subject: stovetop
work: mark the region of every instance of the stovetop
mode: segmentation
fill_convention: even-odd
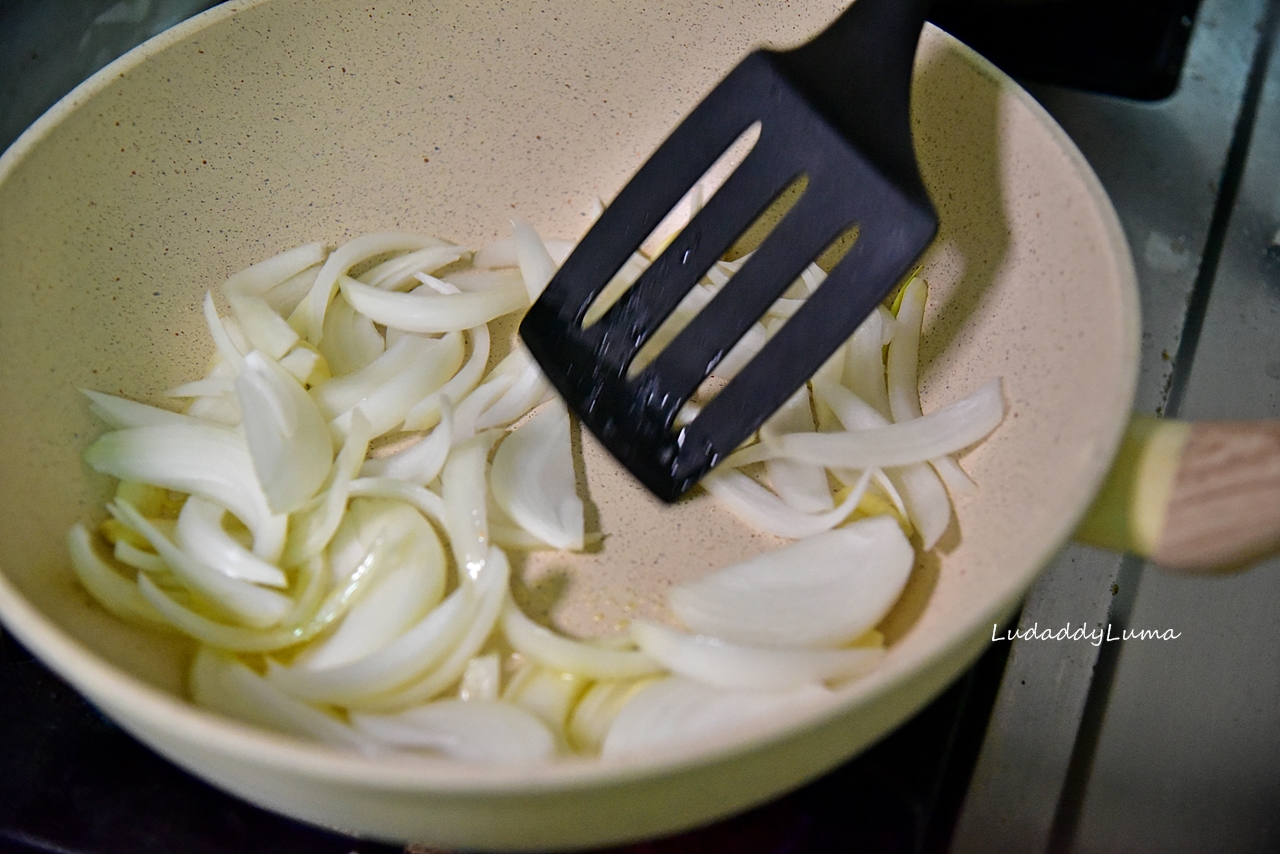
[[[1280,587],[1275,561],[1233,579],[1177,580],[1131,560],[1069,545],[1024,603],[1020,624],[1168,625],[1180,638],[1165,646],[1028,641],[994,642],[976,665],[922,712],[857,758],[790,795],[734,818],[676,837],[614,849],[615,854],[914,852],[1220,851],[1235,854],[1280,850],[1280,825],[1272,816],[1280,796],[1280,629],[1273,615]],[[1280,61],[1270,54],[1280,26],[1280,0],[938,0],[934,18],[1026,83],[1081,147],[1115,202],[1137,263],[1145,327],[1137,410],[1191,417],[1278,417],[1280,409]],[[224,794],[169,764],[113,725],[0,631],[0,852],[88,854],[315,852],[378,854],[402,850],[306,827]],[[143,39],[210,5],[204,0],[10,0],[0,4],[0,150],[74,84]]]

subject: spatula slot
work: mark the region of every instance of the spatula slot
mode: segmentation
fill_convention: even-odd
[[[628,368],[627,377],[632,379],[651,362],[710,302],[715,295],[730,282],[749,256],[741,254],[736,261],[728,261],[724,258],[716,261],[698,283],[693,286],[676,307],[639,350]],[[742,233],[753,237],[752,250],[763,242],[801,198],[809,182],[808,176],[803,174],[794,179]],[[748,338],[757,338],[764,333],[761,328],[756,336],[749,334]],[[745,242],[738,238],[734,244]]]
[[[759,355],[769,340],[776,336],[790,319],[800,311],[806,302],[824,283],[828,274],[855,245],[861,230],[859,223],[853,223],[840,232],[817,256],[785,292],[775,300],[744,336],[737,341],[698,386],[674,420],[673,429],[684,428],[748,363]],[[733,286],[731,276],[714,286],[714,292]],[[711,299],[705,298],[701,307],[705,309]],[[741,263],[751,256],[744,256]]]
[[[615,273],[601,292],[591,303],[582,320],[581,327],[589,330],[632,287],[646,268],[688,225],[746,158],[759,140],[762,123],[756,120],[734,140],[657,224],[623,266]]]

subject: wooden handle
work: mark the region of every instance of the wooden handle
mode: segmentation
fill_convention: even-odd
[[[1171,570],[1186,572],[1212,572],[1236,569],[1280,549],[1280,421],[1186,423],[1135,416],[1108,479],[1076,536],[1094,545],[1137,553]]]
[[[1280,543],[1280,422],[1202,422],[1191,426],[1166,510],[1162,532],[1151,557],[1156,562],[1171,568],[1189,570],[1234,568],[1273,552]]]

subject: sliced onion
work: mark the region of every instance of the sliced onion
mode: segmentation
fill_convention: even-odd
[[[465,761],[485,763],[519,764],[546,760],[556,753],[555,737],[536,716],[511,704],[496,702],[452,700],[442,700],[392,715],[352,714],[352,724],[359,732],[386,745],[400,748],[423,749]]]
[[[577,674],[592,679],[628,679],[660,673],[663,667],[651,657],[639,651],[616,649],[570,638],[552,631],[538,624],[525,615],[514,601],[509,599],[502,612],[501,623],[502,631],[514,650],[557,671]]]
[[[976,443],[991,433],[1004,417],[1004,403],[999,380],[993,380],[966,397],[917,419],[868,430],[840,433],[791,434],[769,442],[765,450],[766,456],[779,456],[826,465],[855,468],[902,466],[925,461],[959,451]]]
[[[531,303],[536,300],[554,276],[557,266],[545,244],[532,225],[525,220],[517,219],[512,221],[513,233],[518,264]]]
[[[866,490],[871,471],[866,472],[860,482],[838,506],[824,513],[810,514],[795,509],[746,475],[729,467],[727,461],[720,468],[709,473],[701,482],[701,486],[733,513],[754,526],[779,536],[795,539],[806,537],[828,530],[844,521],[856,508]]]
[[[487,480],[485,473],[489,449],[498,437],[496,430],[478,435],[456,447],[446,464],[440,476],[447,534],[459,572],[475,579],[491,552],[487,526]]]
[[[350,482],[349,494],[353,497],[363,497],[392,499],[402,501],[414,507],[426,517],[442,527],[447,527],[448,513],[444,499],[427,488],[392,477],[361,477]]]
[[[893,518],[880,515],[810,537],[723,568],[694,581],[674,587],[667,598],[672,611],[683,624],[696,633],[743,644],[786,646],[844,646],[879,623],[902,593],[915,561],[915,551]]]
[[[333,716],[291,698],[279,691],[242,663],[204,647],[194,657],[189,681],[193,697],[197,703],[219,712],[272,730],[340,746],[360,748],[367,751],[376,750],[376,742]]]
[[[636,621],[631,624],[631,633],[640,649],[659,661],[672,672],[719,687],[759,690],[789,690],[811,683],[847,680],[869,673],[883,656],[883,650],[874,648],[815,648],[758,646],[733,643],[704,635],[689,635],[650,622]]]
[[[390,544],[387,567],[361,593],[334,630],[306,651],[296,662],[310,669],[337,666],[369,655],[399,637],[441,601],[446,575],[445,552],[433,527],[416,512],[400,503],[371,502],[353,502],[352,513],[366,517],[359,521],[360,539],[370,545],[384,536]]]
[[[542,666],[535,662],[526,660],[522,662],[503,694],[502,699],[521,707],[539,717],[561,740],[565,739],[565,730],[570,711],[585,691],[590,680],[582,674],[560,671]]]
[[[115,428],[132,427],[162,424],[176,424],[191,423],[192,419],[187,415],[94,391],[81,389],[82,393],[91,400],[90,411],[108,426]]]
[[[557,398],[504,438],[494,456],[490,479],[494,500],[511,519],[539,539],[555,548],[582,550],[585,532],[585,506],[579,495],[572,453],[569,416],[566,406]]]
[[[476,619],[481,600],[472,586],[465,585],[456,589],[441,603],[393,641],[361,658],[329,667],[285,666],[271,663],[266,678],[288,694],[305,700],[338,704],[358,703],[367,698],[381,696],[417,679],[437,668],[466,635],[469,627]]]
[[[282,594],[226,575],[212,568],[197,558],[184,552],[126,501],[117,498],[107,505],[110,512],[125,525],[142,535],[162,559],[182,585],[201,596],[212,608],[244,624],[256,628],[267,628],[278,624],[290,608],[291,600]]]
[[[603,758],[644,755],[654,751],[696,746],[710,740],[723,740],[733,735],[752,731],[830,702],[832,693],[818,684],[807,684],[793,690],[776,692],[722,689],[679,675],[646,683],[631,696],[615,717],[600,748]]]
[[[455,335],[440,339],[425,339],[431,346],[394,376],[371,392],[356,406],[333,419],[330,426],[339,433],[344,435],[350,428],[350,421],[353,413],[357,408],[369,422],[375,435],[386,433],[402,423],[411,409],[427,395],[438,390],[445,384],[456,369],[461,357],[459,338]]]
[[[299,306],[301,332],[314,344],[320,343],[323,334],[325,314],[338,284],[338,279],[356,264],[366,259],[387,253],[413,251],[429,247],[448,246],[438,239],[414,234],[375,233],[358,237],[341,246],[329,255],[319,272],[309,295]],[[451,252],[442,254],[439,267],[465,256],[466,251],[460,247],[451,247]],[[443,259],[455,252],[450,260]]]
[[[923,462],[917,464],[884,470],[892,488],[891,495],[900,497],[902,509],[919,533],[924,551],[931,550],[949,527],[952,514],[951,502],[945,488],[933,469]],[[875,429],[887,426],[889,422],[880,413],[842,385],[828,382],[814,382],[815,393],[825,400],[846,428],[852,430]]]
[[[233,274],[224,283],[223,292],[229,295],[262,296],[307,269],[321,263],[327,254],[327,247],[321,242],[305,244],[285,251]]]
[[[461,678],[458,694],[459,700],[488,702],[500,700],[501,689],[501,662],[497,652],[473,657],[468,663]]]
[[[300,508],[314,495],[325,480],[334,457],[333,445],[326,422],[318,407],[297,380],[274,361],[256,350],[245,356],[243,368],[236,380],[236,391],[240,402],[245,439],[255,472],[271,509],[277,513],[288,513]]]
[[[332,418],[355,407],[383,386],[420,362],[437,360],[441,363],[438,369],[444,376],[441,383],[454,374],[462,363],[463,345],[460,334],[453,334],[440,339],[434,339],[411,335],[402,337],[371,361],[362,367],[333,378],[313,389],[311,393],[325,415]]]
[[[840,381],[882,416],[886,422],[893,420],[888,395],[884,359],[884,346],[892,336],[894,320],[892,314],[882,307],[877,307],[858,328],[851,337],[847,345],[845,362]]]
[[[222,523],[227,510],[219,505],[198,496],[189,496],[183,505],[174,530],[175,543],[183,550],[230,577],[278,588],[285,588],[288,582],[284,572],[276,565],[265,561],[255,555],[227,532]]]
[[[771,488],[783,501],[795,509],[807,513],[819,513],[831,510],[834,505],[825,468],[821,466],[782,459],[766,461],[766,472]],[[776,412],[761,427],[761,435],[774,436],[790,432],[812,432],[815,428],[807,385],[802,387]]]
[[[291,609],[279,626],[265,630],[229,625],[211,620],[179,603],[163,591],[145,574],[138,577],[139,590],[170,624],[191,637],[213,647],[237,652],[256,653],[271,652],[304,643],[317,635],[341,616],[362,587],[377,576],[377,571],[389,548],[381,541],[364,558],[339,587],[330,587],[327,582],[329,572],[322,557],[314,557],[302,563],[298,571],[300,591]]]
[[[328,544],[341,523],[351,491],[351,485],[367,454],[371,435],[369,424],[358,410],[352,420],[349,434],[330,468],[320,495],[310,506],[290,516],[290,530],[285,562],[288,566],[300,562],[322,551]]]
[[[189,423],[176,422],[128,428],[104,434],[85,451],[84,459],[95,470],[122,480],[133,480],[204,497],[227,508],[248,527],[254,536],[253,553],[270,562],[276,562],[283,548],[287,517],[271,512],[254,471],[248,451],[242,439],[229,429],[193,420]]]
[[[652,682],[652,678],[633,680],[606,680],[592,683],[574,706],[566,727],[566,735],[569,746],[573,749],[585,753],[599,753],[606,735],[620,711],[640,688]]]
[[[422,486],[426,486],[438,476],[453,444],[453,408],[446,398],[441,403],[441,422],[424,438],[394,453],[365,461],[360,471],[361,477],[386,477]]]
[[[387,343],[370,318],[356,312],[344,296],[340,293],[331,303],[325,318],[323,340],[315,347],[325,358],[335,376],[345,376],[362,368],[379,357],[384,352]]]
[[[378,265],[360,276],[358,280],[365,284],[387,290],[400,290],[402,286],[414,280],[416,274],[421,275],[437,270],[460,259],[459,247],[447,245],[429,247],[395,257]]]
[[[517,267],[519,263],[515,237],[508,237],[494,240],[479,248],[473,255],[473,264],[475,268],[486,269]],[[551,239],[547,239],[543,241],[554,263],[559,267],[574,248],[574,241]]]
[[[339,282],[342,292],[354,309],[376,322],[392,328],[419,333],[440,333],[473,327],[524,307],[528,304],[528,296],[524,286],[506,286],[484,291],[446,295],[420,288],[410,293],[388,292],[362,284],[346,276],[341,276]]]
[[[241,343],[235,341],[229,328],[229,324],[218,316],[211,292],[206,292],[203,304],[203,311],[206,322],[218,354],[221,359],[234,370],[238,372],[242,364],[243,356],[249,349],[247,342]]]
[[[363,699],[357,704],[360,708],[375,711],[385,711],[405,708],[433,699],[459,680],[470,659],[480,652],[493,632],[507,593],[510,576],[510,567],[506,557],[499,549],[493,548],[476,576],[471,580],[463,579],[463,587],[472,586],[478,599],[478,607],[463,636],[454,647],[446,659],[424,678],[405,687],[373,698]]]
[[[927,296],[927,283],[916,276],[906,285],[901,298],[897,316],[898,333],[889,345],[886,371],[889,402],[894,422],[900,422],[922,417],[922,411],[919,398],[918,353]],[[977,487],[955,460],[948,456],[941,456],[929,461],[950,489],[961,494],[970,492]]]
[[[79,581],[98,603],[111,613],[127,622],[154,627],[172,628],[160,612],[141,594],[133,581],[123,577],[95,552],[89,532],[82,524],[76,523],[69,532],[67,540],[73,569]]]
[[[260,297],[232,294],[229,298],[231,309],[250,346],[277,360],[283,357],[299,340],[299,334]]]
[[[404,418],[403,430],[427,430],[438,422],[443,400],[455,401],[459,400],[477,386],[483,376],[490,350],[491,337],[487,325],[481,325],[468,330],[472,344],[471,352],[463,366],[443,387],[409,409]]]

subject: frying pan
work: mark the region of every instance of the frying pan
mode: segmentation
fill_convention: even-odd
[[[95,607],[73,581],[62,543],[74,521],[97,521],[110,486],[80,463],[81,452],[99,431],[77,389],[85,387],[156,402],[164,389],[200,374],[209,355],[199,301],[231,272],[291,246],[381,230],[421,231],[474,246],[506,233],[511,216],[529,219],[547,236],[578,237],[595,198],[609,199],[685,111],[751,46],[797,44],[839,12],[831,0],[791,5],[663,0],[642,5],[543,0],[495,4],[264,0],[222,5],[162,35],[104,69],[53,108],[0,159],[0,477],[5,485],[0,523],[0,617],[22,643],[128,731],[183,767],[253,802],[304,820],[381,838],[487,850],[567,849],[658,835],[742,809],[810,780],[859,751],[924,705],[980,654],[993,624],[1008,618],[1039,571],[1075,530],[1110,468],[1130,417],[1140,330],[1133,266],[1113,210],[1094,175],[1066,136],[1024,92],[975,54],[934,28],[923,37],[914,87],[914,131],[924,176],[942,216],[942,230],[924,264],[932,290],[921,357],[926,412],[1002,376],[1009,412],[995,436],[961,458],[980,489],[957,500],[956,522],[938,549],[919,560],[903,598],[881,626],[890,648],[882,668],[837,692],[831,703],[687,748],[611,762],[583,759],[532,766],[473,766],[425,756],[370,757],[307,744],[200,710],[186,701],[182,684],[190,645],[123,625]],[[667,586],[771,545],[707,501],[662,507],[588,449],[584,454],[608,550],[583,559],[532,559],[519,568],[523,583],[548,593],[548,616],[564,631],[597,635],[635,616],[660,618]],[[1097,538],[1128,548],[1134,483],[1178,496],[1176,477],[1148,477],[1151,443],[1136,441]]]

